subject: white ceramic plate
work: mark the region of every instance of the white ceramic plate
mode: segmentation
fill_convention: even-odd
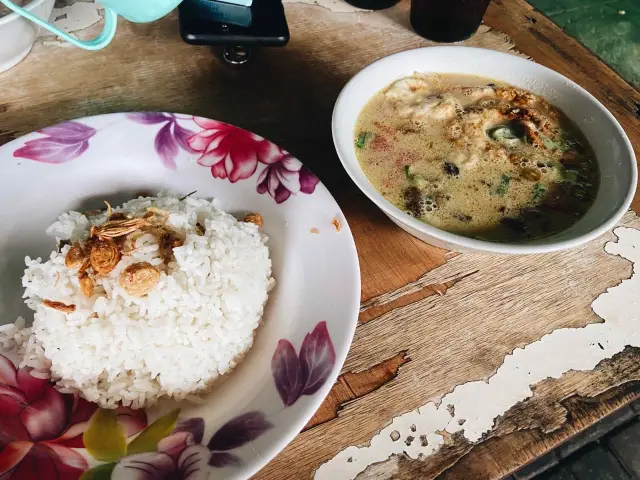
[[[32,465],[65,478],[78,478],[86,469],[97,468],[94,473],[113,471],[112,478],[148,478],[137,475],[143,470],[173,472],[176,478],[206,478],[210,472],[217,478],[248,478],[276,455],[306,424],[331,388],[346,357],[357,321],[360,293],[359,265],[352,235],[338,205],[317,178],[288,153],[260,137],[230,125],[190,116],[159,113],[133,113],[90,117],[44,129],[1,146],[0,213],[0,271],[2,275],[0,310],[4,324],[30,312],[22,304],[21,274],[24,269],[24,256],[47,256],[55,247],[55,240],[46,236],[44,231],[64,210],[101,208],[104,198],[117,205],[141,191],[153,193],[163,190],[182,195],[195,190],[198,197],[219,199],[222,209],[238,215],[256,211],[262,215],[272,257],[277,286],[271,294],[256,341],[242,363],[206,397],[203,405],[181,402],[178,422],[165,415],[177,406],[169,400],[146,412],[118,411],[117,421],[123,429],[103,425],[104,417],[96,421],[96,407],[70,394],[57,393],[47,381],[35,379],[17,368],[4,356],[0,356],[0,423],[18,453],[9,458],[6,447],[0,454],[0,466],[17,480]],[[83,445],[83,433],[95,423],[104,444]],[[155,422],[156,427],[138,433]],[[128,444],[124,450],[114,446]]]
[[[338,155],[351,178],[364,193],[399,226],[420,239],[440,247],[457,251],[487,251],[497,253],[542,253],[574,247],[590,241],[613,227],[627,210],[634,196],[637,182],[637,166],[632,146],[622,128],[610,112],[591,95],[574,82],[543,66],[516,56],[486,49],[457,46],[421,48],[395,54],[377,61],[365,68],[350,80],[337,99],[332,120],[333,137]],[[371,97],[397,79],[417,73],[453,73],[483,76],[526,89],[544,97],[555,106],[560,108],[579,126],[590,142],[596,154],[601,173],[601,182],[594,204],[582,218],[568,229],[553,235],[524,243],[515,244],[482,241],[447,232],[422,222],[406,214],[386,200],[369,182],[362,171],[356,157],[354,145],[354,129],[359,114]]]

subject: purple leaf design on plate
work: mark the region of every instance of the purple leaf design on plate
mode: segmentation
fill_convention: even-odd
[[[213,452],[210,457],[209,464],[210,466],[215,467],[236,466],[241,464],[240,458],[230,453],[224,452]]]
[[[211,451],[225,451],[237,448],[257,438],[273,426],[270,422],[267,421],[263,413],[258,411],[251,411],[234,418],[222,426],[212,437],[207,446]]]
[[[160,112],[135,112],[127,114],[127,117],[131,120],[141,124],[149,125],[156,124],[172,120],[172,117]]]
[[[325,383],[331,372],[335,364],[335,352],[327,327],[326,322],[323,321],[318,323],[312,332],[306,335],[302,344],[300,352],[300,364],[304,386],[302,390],[301,394],[306,395],[312,395]]]
[[[211,452],[205,447],[201,445],[191,445],[184,450],[178,459],[177,464],[177,472],[172,476],[162,478],[165,480],[194,480],[198,479],[201,480],[209,478],[207,465],[210,460]]]
[[[302,372],[300,362],[294,347],[287,339],[281,339],[272,358],[271,367],[277,390],[286,406],[292,405],[300,396],[303,386]]]
[[[307,194],[310,194],[314,192],[315,188],[319,182],[319,178],[316,176],[309,170],[305,166],[300,170],[299,177],[300,187],[300,191]]]
[[[96,133],[95,129],[79,122],[71,121],[40,130],[38,132],[51,137],[59,142],[67,142],[71,144],[85,141],[92,137]]]
[[[191,434],[195,443],[197,444],[201,443],[203,437],[205,424],[203,419],[199,417],[196,417],[183,420],[179,420],[175,428],[174,429],[173,433],[183,432],[187,432]]]
[[[45,137],[27,141],[24,146],[14,151],[13,156],[19,158],[26,158],[37,161],[54,164],[67,162],[76,158],[86,151],[89,145],[88,140],[96,133],[95,129],[79,122],[71,121],[43,129],[38,132],[46,136]]]
[[[155,138],[155,144],[154,142],[155,149],[162,159],[166,167],[174,170],[177,168],[174,160],[176,155],[178,154],[178,144],[174,138],[171,130],[173,122],[169,122],[160,129]]]
[[[174,127],[173,131],[174,137],[180,147],[184,150],[188,152],[195,152],[188,143],[188,139],[195,134],[193,131],[187,129],[180,126],[177,121],[173,121]]]
[[[41,162],[54,164],[67,162],[76,158],[86,151],[89,145],[87,141],[82,141],[78,143],[68,143],[48,137],[27,141],[24,146],[14,151],[13,157],[25,158]]]
[[[178,124],[177,118],[172,114],[167,114],[160,112],[135,112],[127,114],[128,118],[138,123],[145,125],[152,125],[165,123],[157,133],[154,143],[155,150],[161,158],[166,167],[172,169],[177,169],[175,159],[180,149],[184,150],[188,152],[194,152],[188,143],[188,139],[195,133]]]
[[[159,480],[164,478],[168,478],[176,471],[175,461],[167,454],[155,452],[149,452],[129,456],[122,458],[115,467],[108,478],[115,480]]]

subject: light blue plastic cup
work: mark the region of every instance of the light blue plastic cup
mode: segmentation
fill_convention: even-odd
[[[80,40],[57,28],[8,0],[0,0],[7,8],[78,47],[88,50],[98,50],[107,46],[115,36],[118,15],[135,23],[145,23],[154,21],[166,15],[178,6],[182,0],[101,0],[105,9],[103,30],[96,38],[86,41]]]

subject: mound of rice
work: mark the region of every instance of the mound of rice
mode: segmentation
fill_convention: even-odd
[[[254,333],[260,322],[269,291],[273,285],[267,239],[254,224],[242,222],[215,207],[214,202],[200,199],[160,196],[134,199],[113,210],[141,218],[151,206],[169,214],[166,225],[185,239],[182,246],[173,249],[173,255],[165,262],[154,235],[145,234],[135,240],[135,249],[121,259],[109,274],[95,279],[95,290],[91,297],[84,297],[79,284],[78,273],[65,267],[65,258],[69,245],[51,254],[48,261],[26,257],[26,269],[23,279],[25,303],[35,311],[32,329],[26,329],[21,318],[15,325],[2,327],[4,346],[11,345],[23,355],[23,366],[33,367],[32,376],[50,375],[60,390],[79,391],[84,398],[109,409],[121,405],[140,408],[155,404],[160,397],[172,397],[180,400],[209,387],[216,378],[230,372],[252,345]],[[145,261],[161,270],[159,281],[147,295],[138,297],[128,295],[118,281],[121,272],[130,264]],[[60,240],[78,241],[87,239],[92,225],[106,222],[106,213],[90,218],[73,211],[62,215],[46,232]],[[42,305],[45,299],[76,306],[75,312],[67,313]]]

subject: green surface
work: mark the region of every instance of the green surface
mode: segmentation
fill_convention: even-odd
[[[640,0],[528,0],[533,6],[547,16],[558,25],[569,35],[575,38],[592,51],[630,83],[640,89]]]

